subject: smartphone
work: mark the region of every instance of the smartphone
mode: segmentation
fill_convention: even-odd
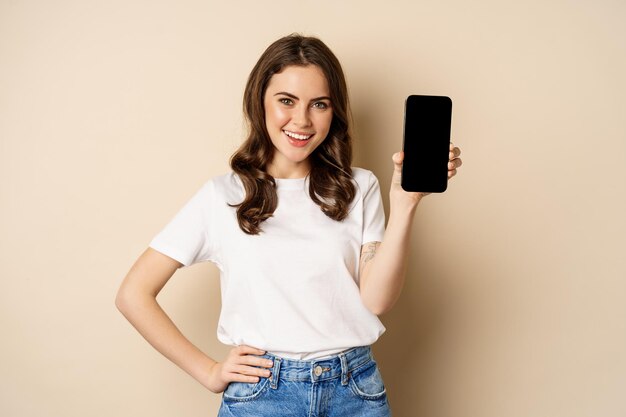
[[[404,134],[403,146],[404,156],[401,185],[405,191],[418,192],[440,193],[445,191],[447,187],[451,123],[452,103],[450,97],[442,96],[410,95],[406,100],[405,107]]]

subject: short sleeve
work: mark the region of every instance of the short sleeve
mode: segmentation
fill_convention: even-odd
[[[211,222],[213,211],[210,206],[214,200],[213,196],[214,190],[214,183],[210,180],[205,183],[152,240],[148,246],[180,262],[186,267],[211,258],[211,244],[208,232],[212,229]]]
[[[363,198],[363,223],[362,244],[376,241],[381,242],[385,231],[385,217],[380,188],[378,180],[374,174],[370,172],[369,175],[367,190]]]

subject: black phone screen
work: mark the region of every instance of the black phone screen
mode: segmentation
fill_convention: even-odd
[[[405,107],[404,140],[403,146],[404,154],[401,185],[404,190],[416,192],[444,192],[447,187],[447,178],[449,155],[452,103],[450,97],[438,96],[411,95],[407,98]]]

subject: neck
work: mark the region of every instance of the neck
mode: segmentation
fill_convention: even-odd
[[[268,165],[267,170],[268,174],[275,178],[282,179],[294,179],[303,178],[307,176],[310,171],[310,164],[308,160],[297,163],[281,164],[272,163]]]

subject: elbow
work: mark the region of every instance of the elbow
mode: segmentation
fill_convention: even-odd
[[[363,304],[372,314],[379,316],[386,313],[391,310],[395,302],[388,294],[373,293],[372,288],[369,287],[363,282],[360,288],[360,297]]]
[[[126,299],[125,301],[121,288],[117,293],[115,299],[115,305],[118,310],[123,313],[123,312],[126,307]]]
[[[363,300],[365,307],[373,314],[377,316],[383,315],[384,314],[391,310],[391,309],[393,305],[386,303],[377,302],[365,300]]]
[[[145,308],[145,306],[151,302],[156,302],[156,295],[143,288],[130,284],[125,283],[121,286],[116,295],[115,300],[115,307],[128,319],[134,316]]]
[[[375,306],[377,307],[369,308],[369,309],[371,312],[377,316],[380,316],[386,313],[391,310],[391,306]]]
[[[123,285],[118,291],[115,298],[115,305],[118,310],[125,316],[126,316],[132,304],[128,292]]]

